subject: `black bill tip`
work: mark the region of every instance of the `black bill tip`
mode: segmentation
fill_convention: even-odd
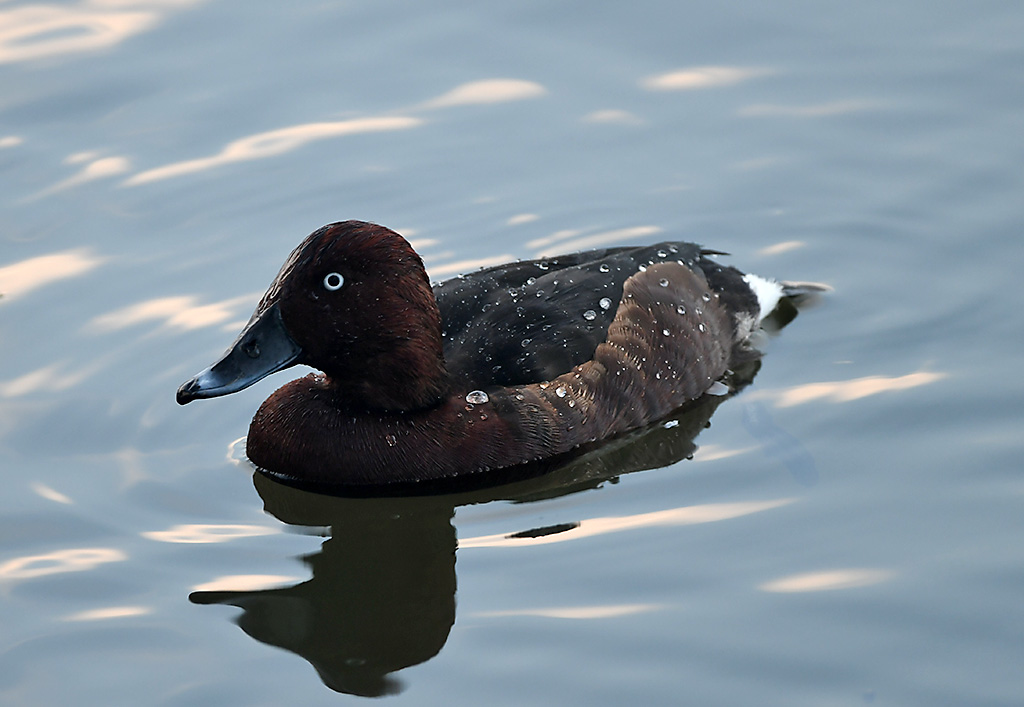
[[[256,314],[233,344],[217,362],[180,386],[176,394],[177,404],[184,405],[196,399],[211,398],[226,395],[243,389],[271,374],[295,364],[301,358],[302,350],[291,338],[284,327],[278,306],[274,304],[265,310]]]

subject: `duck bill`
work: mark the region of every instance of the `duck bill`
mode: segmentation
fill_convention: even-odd
[[[285,328],[277,302],[265,310],[254,315],[233,344],[218,361],[182,385],[177,391],[176,400],[181,406],[195,399],[218,397],[239,391],[276,372],[298,363],[303,351],[294,341]]]

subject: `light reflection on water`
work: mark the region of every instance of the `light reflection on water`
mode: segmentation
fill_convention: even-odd
[[[167,297],[148,300],[95,317],[86,324],[87,329],[100,333],[111,332],[147,322],[162,320],[162,328],[171,330],[167,333],[174,333],[223,324],[225,328],[235,329],[234,321],[246,311],[254,308],[260,297],[259,292],[208,304],[199,304],[196,297],[188,296]]]
[[[498,103],[535,98],[545,95],[548,91],[542,86],[534,82],[518,79],[489,79],[487,80],[475,81],[460,85],[443,94],[420,105],[419,109],[426,110],[463,106]]]
[[[270,527],[238,524],[185,524],[174,526],[166,530],[160,531],[149,531],[142,533],[143,537],[161,542],[194,544],[199,543],[219,543],[241,538],[255,537],[274,534],[281,531]]]
[[[84,275],[103,263],[105,259],[91,255],[88,250],[74,250],[37,256],[0,267],[0,293],[5,298],[20,297],[40,287],[59,281]]]
[[[152,613],[153,607],[135,606],[116,606],[82,611],[64,617],[65,621],[83,622],[84,621],[102,621],[127,618],[146,615]]]
[[[657,91],[669,91],[690,90],[733,85],[755,78],[772,74],[773,70],[766,68],[753,68],[722,66],[708,66],[682,69],[644,79],[641,85],[648,90]]]
[[[232,142],[225,146],[222,151],[212,156],[173,163],[141,172],[124,181],[123,186],[135,186],[212,169],[226,165],[282,155],[312,142],[349,135],[408,129],[421,125],[421,120],[405,117],[378,117],[298,125],[245,137]]]
[[[161,13],[155,11],[159,6],[191,4],[186,0],[144,0],[116,3],[120,12],[105,8],[106,3],[85,1],[66,7],[36,4],[0,10],[0,63],[23,62],[109,48],[132,36],[152,29],[162,18]]]
[[[609,518],[593,518],[579,521],[555,534],[545,534],[537,537],[520,534],[503,534],[469,538],[459,541],[459,548],[496,547],[516,547],[574,540],[626,530],[664,525],[687,525],[713,522],[735,518],[776,508],[792,503],[794,499],[773,499],[771,500],[683,507],[625,517]]]
[[[126,561],[128,557],[124,552],[111,548],[76,548],[16,558],[0,564],[0,581],[20,581],[69,572],[79,572],[92,570],[106,563]]]
[[[773,400],[776,407],[785,408],[821,400],[836,403],[850,402],[882,393],[905,390],[937,382],[947,377],[946,373],[923,371],[899,376],[870,376],[857,379],[802,384],[781,390],[761,390],[752,399],[766,399]]]
[[[352,135],[410,129],[423,126],[423,119],[404,116],[381,116],[291,126],[238,139],[229,143],[217,154],[207,157],[187,160],[149,169],[132,176],[123,182],[123,186],[131,187],[217,168],[225,165],[283,155],[316,141]],[[534,98],[546,93],[543,87],[529,81],[492,79],[464,84],[419,106],[420,111],[480,104],[499,103]]]
[[[66,495],[44,484],[38,482],[34,482],[30,486],[33,491],[42,497],[55,502],[69,505],[75,503],[72,499]]]
[[[765,592],[786,593],[828,591],[861,587],[873,585],[891,579],[895,573],[891,571],[877,569],[851,568],[807,573],[785,577],[765,583],[760,588]]]
[[[527,616],[547,618],[578,620],[615,618],[653,611],[657,611],[663,607],[659,605],[649,604],[631,604],[629,605],[613,605],[601,606],[542,608],[483,612],[473,615],[480,618],[516,617]]]
[[[578,230],[564,230],[543,238],[531,240],[526,243],[527,247],[535,250],[535,257],[595,248],[618,243],[631,243],[643,238],[654,239],[664,230],[658,226],[644,225],[606,231],[588,235],[582,235]]]
[[[38,199],[100,179],[116,176],[131,171],[131,162],[125,157],[98,157],[93,153],[77,153],[70,156],[64,162],[68,164],[75,164],[85,161],[90,162],[75,174],[37,193],[26,198],[26,202]]]
[[[248,592],[265,590],[299,581],[300,577],[280,575],[227,575],[204,582],[193,587],[192,592],[220,592],[224,591],[237,592]]]

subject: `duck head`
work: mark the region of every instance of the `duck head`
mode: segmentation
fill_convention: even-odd
[[[385,227],[363,222],[347,221],[327,225],[311,234],[292,252],[235,342],[218,361],[181,386],[177,393],[178,404],[237,392],[275,372],[301,363],[323,371],[327,384],[347,407],[372,410],[412,410],[430,407],[441,400],[448,385],[443,356],[439,311],[422,261],[405,239]]]

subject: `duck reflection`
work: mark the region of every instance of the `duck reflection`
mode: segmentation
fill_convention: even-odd
[[[255,483],[269,510],[286,523],[301,525],[330,526],[330,536],[319,552],[305,558],[313,578],[295,586],[261,591],[210,591],[193,593],[189,599],[198,604],[217,603],[235,605],[244,611],[236,622],[252,638],[298,653],[312,664],[326,685],[336,691],[374,697],[399,691],[400,683],[389,674],[434,657],[445,643],[455,617],[455,532],[451,522],[455,505],[438,498],[408,499],[333,499],[289,489],[257,473]]]
[[[314,667],[326,685],[336,691],[365,696],[378,696],[400,692],[402,683],[393,673],[433,658],[445,644],[455,619],[457,537],[452,522],[456,507],[498,500],[527,502],[571,494],[613,482],[622,474],[670,465],[695,453],[694,439],[726,397],[705,396],[665,421],[553,464],[517,470],[520,476],[530,476],[499,487],[420,497],[374,498],[344,498],[319,495],[288,486],[257,472],[253,480],[267,510],[285,523],[330,530],[319,552],[305,558],[313,577],[295,586],[257,591],[196,591],[189,598],[196,604],[230,604],[244,610],[236,623],[254,639],[298,653]],[[574,526],[567,524],[524,531],[516,536],[535,536],[562,532]],[[731,386],[735,389],[752,379],[756,364]]]

